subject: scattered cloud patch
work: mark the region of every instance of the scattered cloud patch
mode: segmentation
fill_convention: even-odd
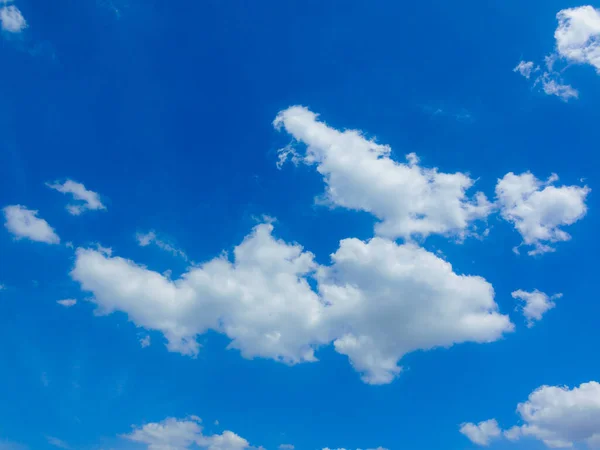
[[[149,423],[139,427],[135,427],[131,433],[121,436],[130,441],[146,445],[148,450],[185,450],[198,447],[208,450],[238,450],[253,449],[247,440],[230,431],[225,431],[221,434],[216,434],[208,436],[203,434],[203,430],[200,419],[195,416],[183,419],[169,418],[157,423]]]
[[[5,226],[10,233],[14,235],[16,239],[21,239],[25,238],[33,241],[42,242],[50,244],[56,244],[60,243],[60,239],[48,222],[38,217],[38,210],[28,210],[24,205],[11,205],[3,208],[5,219]]]
[[[501,431],[495,418],[490,420],[484,421],[477,424],[471,423],[463,423],[460,427],[459,431],[475,444],[482,446],[488,446],[492,440],[501,436]]]
[[[529,79],[532,73],[535,69],[534,67],[534,63],[531,61],[520,61],[518,65],[513,69],[514,72],[518,72],[523,76],[528,79]]]
[[[375,229],[377,235],[389,238],[424,236],[439,234],[462,238],[469,232],[474,221],[487,218],[493,207],[483,193],[479,192],[469,198],[466,193],[474,184],[474,180],[464,173],[445,173],[420,166],[418,157],[413,153],[407,154],[405,164],[391,159],[391,148],[366,138],[359,130],[337,130],[320,121],[317,114],[302,106],[294,106],[280,112],[274,121],[274,126],[287,132],[297,141],[307,146],[302,154],[294,153],[297,159],[307,165],[314,166],[323,177],[326,187],[322,201],[330,205],[369,212],[380,220]],[[289,149],[280,154],[279,166],[290,153]]]
[[[58,300],[57,303],[62,306],[68,308],[72,307],[72,306],[76,305],[77,301],[76,299],[65,299],[61,300]]]
[[[291,444],[280,444],[278,447],[279,450],[294,450],[295,448],[295,446]]]
[[[542,84],[543,91],[548,95],[556,96],[560,98],[564,101],[567,101],[571,99],[577,99],[579,96],[579,92],[574,88],[571,85],[565,84],[558,78],[557,79],[556,74],[546,72],[535,82]]]
[[[105,205],[101,202],[99,194],[93,191],[86,189],[84,185],[69,179],[62,183],[45,183],[48,187],[64,194],[70,194],[75,202],[67,205],[66,208],[71,215],[79,215],[88,210],[106,210]]]
[[[7,3],[13,3],[8,1],[0,1],[0,5],[5,5],[0,7],[0,28],[4,31],[10,33],[19,33],[24,30],[28,26],[26,21],[21,12],[17,7],[13,5]]]
[[[139,245],[143,247],[154,244],[161,249],[168,252],[175,256],[180,257],[187,261],[188,259],[187,254],[183,251],[160,239],[159,239],[154,231],[150,231],[147,233],[136,233],[136,239]]]
[[[523,238],[523,245],[531,247],[527,254],[532,255],[555,251],[549,244],[570,240],[570,235],[561,228],[570,225],[584,217],[587,211],[586,198],[590,190],[587,186],[555,186],[558,177],[554,174],[545,182],[538,179],[529,172],[518,175],[510,172],[497,182],[496,189],[497,201],[503,218],[514,225]]]
[[[55,437],[49,436],[46,437],[48,443],[53,446],[59,448],[63,449],[68,450],[71,448],[66,442]]]
[[[142,348],[145,348],[151,345],[151,339],[149,335],[144,335],[146,336],[140,337],[139,341]]]
[[[404,355],[415,350],[449,346],[463,342],[493,342],[514,329],[508,317],[499,313],[492,286],[481,277],[455,274],[449,263],[413,244],[399,245],[387,239],[375,238],[365,242],[357,239],[344,239],[333,256],[331,266],[321,266],[315,263],[314,256],[297,244],[289,244],[272,236],[272,223],[258,224],[233,252],[233,261],[224,255],[193,268],[175,281],[126,259],[106,255],[92,249],[77,248],[72,278],[80,283],[83,290],[91,292],[99,314],[123,311],[138,326],[164,333],[169,351],[195,356],[200,349],[195,337],[212,329],[231,338],[228,348],[238,349],[245,358],[269,358],[288,364],[316,361],[315,348],[333,343],[336,352],[346,355],[366,383],[387,384],[402,370],[398,363]],[[310,287],[310,279],[316,284],[316,291]]]
[[[536,289],[532,292],[528,292],[521,290],[514,291],[511,295],[515,299],[521,300],[523,303],[522,310],[523,314],[527,321],[527,326],[532,327],[535,322],[540,320],[545,313],[556,306],[553,300],[563,297],[561,293],[550,296]]]

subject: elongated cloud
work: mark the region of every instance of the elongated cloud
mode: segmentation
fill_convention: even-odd
[[[5,226],[10,233],[14,235],[16,239],[29,239],[33,241],[42,242],[50,244],[58,244],[60,239],[48,222],[38,216],[38,211],[28,209],[22,205],[11,205],[3,208],[5,219]]]
[[[420,236],[435,234],[463,237],[470,231],[475,221],[486,218],[491,213],[491,206],[484,194],[478,192],[472,197],[467,197],[467,192],[475,182],[465,173],[443,173],[434,168],[423,168],[414,152],[406,156],[406,162],[397,162],[391,158],[391,148],[364,137],[360,131],[352,130],[339,131],[320,121],[318,115],[301,106],[293,106],[279,113],[274,122],[274,127],[284,130],[300,143],[306,146],[305,152],[299,153],[289,147],[282,150],[278,165],[290,157],[297,163],[301,162],[315,167],[322,176],[326,186],[324,201],[332,205],[371,213],[380,220],[375,229],[377,235],[389,238]]]
[[[83,184],[71,180],[67,180],[63,183],[45,183],[48,187],[64,194],[70,194],[76,202],[69,204],[66,207],[70,214],[75,215],[79,215],[87,210],[106,210],[106,208],[101,201],[99,194],[93,191],[86,189]]]
[[[389,383],[402,370],[398,364],[403,355],[416,350],[450,346],[462,342],[493,342],[514,328],[508,317],[498,313],[492,286],[482,278],[456,274],[449,263],[412,244],[399,245],[387,239],[374,238],[369,241],[350,239],[341,241],[330,266],[319,266],[312,255],[297,244],[290,244],[272,237],[273,224],[259,224],[234,250],[232,259],[222,256],[190,269],[175,281],[126,259],[111,256],[94,249],[77,249],[75,266],[71,274],[84,290],[91,292],[100,314],[122,311],[138,326],[162,332],[171,351],[193,356],[199,352],[197,336],[211,329],[224,334],[231,340],[229,348],[238,349],[245,358],[264,357],[290,364],[317,361],[315,352],[320,346],[333,344],[336,351],[347,356],[365,382],[375,384]]]

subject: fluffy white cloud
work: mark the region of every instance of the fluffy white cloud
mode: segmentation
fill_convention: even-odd
[[[481,446],[488,446],[491,440],[501,436],[501,431],[496,420],[491,418],[490,420],[484,421],[477,424],[471,423],[463,423],[461,426],[459,431],[470,439],[474,443]]]
[[[536,289],[531,292],[520,290],[515,291],[511,294],[513,298],[521,300],[524,304],[522,307],[523,315],[527,319],[528,327],[532,327],[535,321],[539,321],[546,312],[556,306],[553,300],[563,297],[562,294],[557,294],[550,296]]]
[[[555,32],[556,48],[558,54],[570,62],[589,64],[596,68],[600,73],[600,11],[591,6],[583,6],[561,10],[557,15],[559,24]]]
[[[208,436],[204,435],[200,419],[195,416],[183,419],[168,418],[158,423],[149,423],[136,428],[129,434],[121,436],[131,441],[147,445],[148,450],[186,450],[196,446],[206,450],[243,450],[252,448],[247,440],[230,431]]]
[[[67,308],[74,306],[77,302],[77,300],[75,299],[64,299],[62,300],[58,300],[57,303],[58,304],[64,307],[68,307]]]
[[[545,445],[551,448],[570,448],[581,443],[585,443],[591,448],[600,448],[600,383],[592,381],[571,389],[559,386],[542,386],[530,394],[528,400],[517,405],[517,411],[524,424],[520,426],[515,426],[504,432],[504,436],[511,441],[515,441],[524,437],[531,437],[543,441]]]
[[[520,61],[518,65],[513,69],[514,72],[518,72],[523,76],[528,79],[530,78],[531,74],[535,69],[534,68],[534,63],[531,61]]]
[[[560,228],[572,224],[584,217],[587,211],[586,198],[590,190],[587,186],[554,186],[559,177],[552,175],[546,182],[542,182],[529,172],[518,175],[510,172],[497,182],[496,189],[496,194],[503,218],[512,223],[523,238],[523,244],[534,248],[527,253],[532,255],[555,251],[547,244],[570,240],[570,235]]]
[[[6,5],[7,1],[0,1],[0,4],[4,4],[4,6],[0,6],[0,27],[5,31],[11,33],[19,33],[27,27],[27,23],[23,16],[21,12],[16,6],[12,5]]]
[[[147,233],[136,233],[136,239],[141,247],[145,247],[153,243],[158,247],[174,255],[182,258],[187,261],[188,258],[185,252],[158,238],[154,231],[150,231]]]
[[[485,219],[491,211],[491,205],[483,194],[479,192],[472,198],[467,197],[466,192],[475,183],[468,175],[461,173],[443,173],[434,168],[430,169],[421,166],[415,153],[408,154],[406,163],[395,162],[391,157],[391,148],[364,137],[360,131],[352,130],[339,131],[318,120],[318,115],[301,106],[293,106],[279,113],[274,122],[275,128],[282,129],[307,146],[303,155],[286,147],[280,155],[279,165],[291,154],[295,161],[316,166],[316,170],[322,175],[326,185],[323,201],[332,205],[370,212],[380,220],[375,229],[377,234],[389,238],[419,236],[426,236],[434,233],[462,237],[469,232],[474,220]]]
[[[225,255],[190,269],[175,281],[126,259],[110,256],[93,249],[77,249],[75,266],[71,274],[84,290],[92,292],[100,315],[123,310],[137,326],[163,332],[170,350],[193,356],[200,350],[195,337],[210,329],[223,333],[231,339],[230,348],[238,349],[245,358],[261,357],[274,359],[289,364],[316,361],[315,348],[332,343],[337,351],[348,356],[352,364],[366,382],[375,384],[388,383],[400,372],[399,361],[407,352],[465,342],[492,342],[514,328],[508,317],[498,313],[492,286],[481,277],[457,275],[449,263],[412,244],[399,245],[383,238],[375,238],[367,242],[351,239],[342,240],[330,266],[317,266],[312,254],[296,244],[289,244],[272,237],[273,224],[265,223],[257,226],[233,252],[233,262]],[[314,291],[308,282],[312,279],[317,287]]]
[[[3,208],[4,215],[6,220],[5,225],[8,231],[14,235],[16,239],[26,238],[38,242],[44,242],[50,244],[57,244],[61,241],[52,227],[44,219],[38,218],[38,210],[30,210],[21,205],[11,205]]]
[[[68,204],[66,207],[70,214],[75,215],[79,215],[87,210],[106,210],[106,208],[101,201],[99,194],[93,191],[86,189],[83,184],[71,180],[67,180],[63,183],[45,183],[48,187],[64,194],[70,194],[77,203]]]

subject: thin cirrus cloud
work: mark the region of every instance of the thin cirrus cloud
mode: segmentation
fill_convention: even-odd
[[[27,27],[27,23],[20,10],[8,0],[0,0],[0,28],[4,31],[8,33],[14,34],[22,32]]]
[[[511,427],[503,432],[500,437],[498,423],[493,419],[478,424],[491,424],[483,430],[477,425],[471,423],[462,425],[460,431],[475,443],[479,445],[487,445],[490,439],[503,437],[510,441],[515,441],[526,438],[536,439],[542,442],[549,448],[572,448],[581,444],[591,448],[597,448],[600,444],[600,383],[591,381],[572,388],[561,386],[542,386],[531,393],[526,401],[517,405],[517,412],[523,424]],[[492,429],[492,435],[487,440],[485,430]],[[465,425],[469,426],[470,433],[462,432]],[[478,435],[477,427],[482,434]]]
[[[67,205],[66,207],[70,214],[75,215],[79,215],[88,210],[106,210],[106,206],[102,202],[98,193],[90,190],[86,189],[84,185],[69,179],[62,183],[45,183],[48,187],[64,194],[70,194],[75,202]]]
[[[514,329],[508,317],[499,313],[492,286],[481,277],[455,274],[449,263],[413,244],[400,244],[378,237],[367,241],[348,239],[342,240],[329,266],[317,265],[312,254],[297,244],[290,244],[273,237],[273,224],[264,223],[257,226],[233,251],[233,261],[221,256],[191,269],[175,281],[129,260],[104,254],[95,249],[77,248],[75,265],[70,275],[86,291],[91,292],[99,314],[109,314],[115,311],[125,312],[138,326],[164,333],[169,351],[195,356],[200,349],[195,337],[211,330],[225,334],[231,341],[228,347],[239,350],[244,358],[263,357],[289,364],[317,361],[315,350],[320,346],[333,344],[335,350],[347,357],[366,383],[383,384],[391,382],[402,370],[398,363],[404,355],[415,350],[449,346],[463,342],[493,342]],[[309,280],[317,285],[316,291],[310,287]]]
[[[511,296],[515,299],[520,300],[522,303],[521,309],[523,314],[527,321],[527,326],[532,327],[536,321],[541,320],[543,315],[548,311],[556,307],[554,300],[561,298],[562,294],[560,293],[550,296],[536,289],[535,291],[529,292],[522,290],[517,290],[511,293]]]
[[[462,238],[472,230],[474,222],[484,219],[492,212],[492,206],[483,193],[477,191],[471,198],[466,193],[475,183],[466,173],[445,173],[421,166],[418,157],[413,153],[406,155],[406,163],[399,163],[390,158],[391,148],[368,139],[358,130],[339,131],[320,121],[318,115],[303,106],[293,106],[279,113],[274,122],[275,128],[284,130],[297,141],[307,146],[303,155],[288,146],[284,149],[278,162],[280,167],[287,157],[314,167],[323,177],[326,187],[322,201],[334,206],[369,212],[380,220],[375,227],[376,234],[383,237],[409,239],[414,236],[425,237],[432,234],[438,234]]]
[[[77,300],[75,299],[61,299],[63,300],[58,300],[56,303],[64,307],[69,308],[77,304]]]
[[[600,75],[600,10],[589,5],[564,9],[558,12],[556,16],[558,24],[554,34],[555,42],[555,51],[545,58],[545,69],[535,80],[534,85],[540,85],[545,94],[559,97],[564,101],[579,98],[579,91],[562,80],[562,71],[555,70],[554,66],[557,61],[563,61],[569,64],[580,64],[593,66]],[[540,68],[533,69],[534,63],[530,61],[522,61],[513,69],[529,80],[532,73]]]
[[[175,256],[182,257],[186,262],[188,259],[187,254],[183,251],[181,249],[177,248],[163,240],[159,239],[154,231],[150,231],[146,233],[136,233],[136,239],[139,245],[143,247],[149,246],[151,244],[155,245],[161,249]]]
[[[10,205],[3,208],[6,229],[17,239],[27,239],[38,242],[42,242],[50,244],[56,244],[60,243],[60,238],[46,220],[38,217],[38,210],[31,210],[22,205]]]
[[[586,186],[555,186],[559,176],[553,174],[545,181],[541,181],[532,174],[528,172],[518,175],[510,172],[497,182],[496,189],[497,203],[503,218],[514,225],[515,229],[520,233],[523,239],[522,245],[529,247],[528,255],[536,255],[556,251],[552,244],[567,241],[572,237],[563,228],[576,222],[583,218],[587,212],[586,198],[591,190]],[[514,250],[518,252],[518,247]]]

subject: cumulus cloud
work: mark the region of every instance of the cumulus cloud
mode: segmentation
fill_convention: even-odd
[[[537,83],[541,83],[543,91],[548,95],[556,96],[560,98],[564,101],[567,101],[571,99],[577,99],[579,95],[578,91],[570,85],[563,83],[561,79],[556,74],[545,72],[542,76],[538,78]]]
[[[50,244],[58,244],[61,240],[46,220],[37,217],[39,211],[27,209],[24,205],[11,205],[3,208],[5,219],[5,226],[9,232],[13,234],[16,239],[26,238],[38,242],[44,242]]]
[[[22,31],[27,27],[27,23],[21,12],[17,7],[13,5],[7,3],[13,3],[8,1],[0,1],[0,5],[5,5],[0,7],[0,25],[1,29],[7,32],[12,33],[18,33]]]
[[[159,239],[154,231],[150,231],[146,233],[136,233],[136,239],[139,245],[143,247],[153,244],[165,251],[182,258],[187,261],[188,259],[187,254],[183,251],[160,239]]]
[[[600,10],[588,5],[574,8],[570,8],[562,10],[556,15],[559,23],[555,32],[556,48],[558,54],[570,62],[592,65],[600,74]]]
[[[554,186],[559,177],[553,175],[545,182],[538,179],[532,174],[528,172],[518,175],[510,172],[497,182],[496,189],[496,194],[502,217],[514,225],[523,238],[523,244],[532,248],[527,254],[534,255],[556,250],[548,244],[570,240],[570,235],[561,228],[570,225],[584,217],[587,211],[586,198],[590,190],[587,186]]]
[[[101,202],[99,194],[93,191],[86,189],[83,184],[71,180],[67,180],[63,183],[45,183],[48,187],[64,194],[70,194],[76,202],[67,205],[66,207],[70,214],[75,215],[79,215],[87,210],[106,210],[105,205]]]
[[[511,295],[515,299],[521,300],[523,302],[522,311],[524,316],[527,320],[528,327],[532,327],[535,321],[539,321],[548,310],[553,309],[556,305],[553,300],[563,297],[561,293],[550,296],[536,289],[532,292],[528,292],[521,290],[514,291]]]
[[[319,266],[312,255],[297,244],[289,244],[273,237],[271,222],[258,225],[234,250],[232,261],[226,254],[191,269],[175,281],[126,259],[103,254],[94,249],[79,248],[71,275],[85,291],[90,291],[101,315],[122,310],[138,326],[164,333],[169,350],[193,356],[200,351],[196,336],[212,329],[231,338],[228,348],[238,349],[244,358],[263,357],[289,364],[316,361],[315,351],[319,346],[333,343],[336,351],[347,356],[365,382],[375,384],[389,383],[401,370],[398,363],[405,354],[416,350],[450,346],[462,342],[492,342],[514,328],[508,317],[498,312],[492,286],[481,277],[455,274],[449,263],[413,244],[399,245],[392,241],[377,237],[365,242],[357,239],[342,240],[329,266]]]
[[[523,76],[528,79],[529,79],[532,73],[535,69],[534,68],[534,63],[531,61],[520,61],[518,65],[513,69],[514,72],[518,72]]]
[[[369,212],[380,220],[375,229],[377,235],[390,238],[420,236],[424,237],[432,234],[453,235],[462,238],[471,230],[474,221],[487,218],[493,208],[483,193],[478,192],[471,198],[466,193],[475,182],[465,173],[445,173],[419,165],[419,158],[413,153],[407,154],[405,164],[391,159],[391,148],[364,137],[360,131],[352,130],[339,131],[318,120],[318,115],[301,106],[294,106],[279,112],[273,124],[278,129],[283,129],[297,141],[306,145],[305,153],[291,152],[288,146],[280,154],[279,167],[289,155],[297,162],[316,166],[316,170],[322,175],[326,186],[322,201],[331,205]]]
[[[586,444],[590,448],[597,448],[600,443],[600,382],[590,381],[572,389],[562,386],[542,386],[530,394],[527,401],[517,405],[517,412],[524,425],[514,426],[502,433],[509,440],[514,441],[524,438],[534,438],[540,440],[549,448],[570,448],[580,444]]]
[[[488,446],[492,440],[501,436],[501,431],[496,420],[491,418],[490,420],[484,421],[477,424],[471,423],[463,423],[460,427],[459,431],[467,437],[474,443],[481,446]]]
[[[200,419],[195,416],[183,419],[169,418],[157,423],[149,423],[139,427],[135,427],[131,433],[121,436],[127,440],[146,445],[148,450],[185,450],[198,447],[207,450],[238,450],[253,449],[247,440],[230,431],[225,431],[221,434],[204,435]]]
[[[57,303],[58,304],[64,307],[69,308],[73,306],[77,303],[77,300],[75,299],[65,299],[61,300],[58,300]]]

